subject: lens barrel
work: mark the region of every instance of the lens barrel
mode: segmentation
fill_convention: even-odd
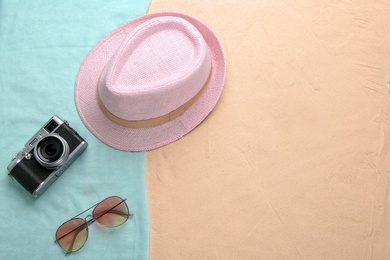
[[[35,157],[40,164],[45,167],[49,169],[57,168],[61,166],[66,162],[69,155],[69,148],[68,144],[62,137],[57,134],[53,134],[45,137],[37,143],[34,149],[34,153]]]

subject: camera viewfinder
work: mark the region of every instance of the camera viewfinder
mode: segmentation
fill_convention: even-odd
[[[58,125],[58,123],[53,120],[49,122],[44,128],[48,133],[51,133]]]

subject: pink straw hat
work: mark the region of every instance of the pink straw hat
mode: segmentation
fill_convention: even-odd
[[[180,138],[192,130],[205,119],[215,106],[221,94],[225,78],[225,62],[222,47],[216,36],[206,25],[194,18],[183,14],[170,12],[146,15],[124,24],[103,38],[88,54],[82,64],[77,77],[75,89],[75,102],[80,117],[89,130],[100,140],[110,146],[120,150],[135,151],[151,150],[163,146]]]

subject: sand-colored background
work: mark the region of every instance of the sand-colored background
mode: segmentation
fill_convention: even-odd
[[[291,1],[169,0],[152,0],[148,13],[163,11],[177,11],[189,14],[203,21],[217,33],[225,49],[227,65],[226,85],[218,105],[202,124],[179,141],[147,153],[147,189],[150,219],[150,259],[381,259],[390,259],[390,205],[389,201],[390,143],[390,1],[315,1],[311,0]]]

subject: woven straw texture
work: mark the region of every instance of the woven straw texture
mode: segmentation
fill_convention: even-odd
[[[169,12],[147,15],[129,22],[118,28],[102,39],[89,53],[82,64],[77,79],[75,89],[75,98],[77,109],[81,118],[90,131],[100,140],[110,146],[121,150],[134,151],[151,150],[167,144],[180,138],[192,130],[205,119],[215,106],[221,94],[225,78],[225,62],[222,47],[217,37],[206,25],[192,17],[182,14]],[[185,20],[194,26],[203,38],[210,54],[212,71],[206,88],[197,101],[181,116],[173,120],[158,126],[146,128],[129,128],[117,125],[108,119],[99,108],[96,91],[97,86],[102,73],[119,48],[128,37],[143,24],[154,18],[177,17]],[[171,78],[170,74],[178,70],[178,66],[158,68],[158,63],[150,62],[153,66],[146,68],[137,68],[137,73],[132,73],[131,83],[150,81],[150,86],[155,88],[155,83],[151,80],[157,71],[161,71],[156,79],[160,79],[161,73],[167,73],[167,80]],[[171,54],[153,47],[154,53],[150,53],[144,57],[150,59],[155,55],[166,55],[172,58]],[[127,76],[119,80],[122,86],[131,82]],[[150,98],[157,97],[164,99],[164,93],[155,92]],[[176,65],[183,63],[183,60],[171,60]],[[188,98],[177,99],[183,104]],[[126,65],[135,68],[134,64]],[[160,31],[154,31],[155,36]],[[143,39],[138,39],[141,45]],[[189,49],[183,52],[188,53]]]

